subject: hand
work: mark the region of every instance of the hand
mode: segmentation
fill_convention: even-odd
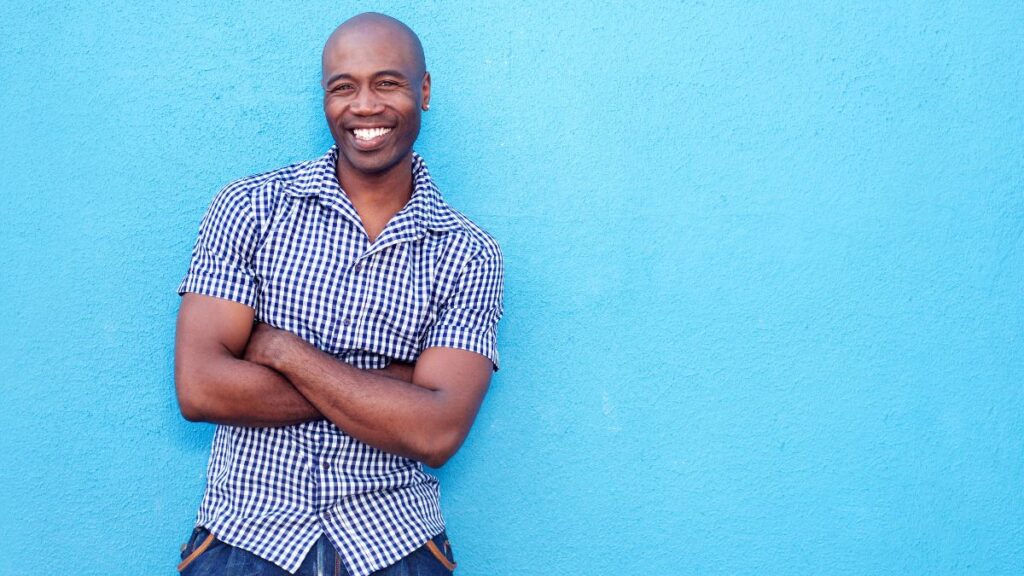
[[[285,356],[299,338],[288,331],[275,328],[259,321],[253,326],[244,355],[244,360],[273,368]]]

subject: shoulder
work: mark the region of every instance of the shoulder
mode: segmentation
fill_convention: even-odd
[[[236,218],[261,221],[271,213],[279,204],[282,197],[292,193],[299,195],[316,179],[316,173],[322,158],[299,162],[276,169],[240,178],[228,183],[215,195],[210,207],[210,213],[215,217],[232,219]]]
[[[448,234],[452,235],[454,242],[464,250],[471,259],[477,261],[482,260],[495,262],[500,265],[502,258],[500,245],[493,236],[462,213],[442,201],[439,211],[440,218],[448,224],[451,229]]]
[[[266,193],[276,196],[291,190],[297,190],[312,177],[320,158],[295,163],[276,169],[243,177],[230,182],[222,188],[219,194],[231,199],[251,198],[258,195]]]
[[[424,192],[425,204],[422,211],[426,226],[434,233],[439,234],[442,238],[441,242],[447,252],[461,255],[463,260],[475,260],[477,256],[501,261],[501,251],[496,239],[465,215],[451,206],[441,194],[422,157],[413,152],[413,176],[416,190]]]

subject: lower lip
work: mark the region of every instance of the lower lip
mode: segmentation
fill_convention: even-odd
[[[392,130],[384,134],[368,140],[364,140],[357,138],[350,130],[348,133],[354,143],[355,148],[362,151],[371,151],[381,147],[392,133]]]

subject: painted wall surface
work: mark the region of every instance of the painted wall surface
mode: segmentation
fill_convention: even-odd
[[[382,10],[408,22],[422,37],[435,84],[419,146],[447,199],[499,239],[506,259],[506,314],[499,335],[503,363],[468,442],[440,474],[449,532],[462,576],[578,574],[1021,574],[1024,570],[1024,10],[1022,2],[710,2],[489,2],[117,3],[5,2],[0,48],[0,303],[0,575],[38,569],[77,574],[172,574],[201,497],[212,427],[183,421],[172,390],[172,346],[177,293],[202,214],[216,190],[232,179],[319,155],[332,143],[320,110],[319,49],[334,25],[363,9]]]

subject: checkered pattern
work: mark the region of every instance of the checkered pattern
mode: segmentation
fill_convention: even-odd
[[[335,178],[337,151],[334,147],[321,158],[232,182],[215,197],[203,219],[187,275],[177,290],[233,300],[255,308],[257,320],[292,332],[335,357],[362,369],[383,368],[393,359],[412,363],[426,347],[440,346],[471,350],[491,359],[497,371],[496,326],[502,314],[502,256],[494,239],[444,202],[420,156],[414,155],[414,194],[371,245],[358,215]],[[250,551],[294,573],[320,534],[326,532],[354,576],[361,576],[396,562],[444,529],[437,478],[425,472],[420,463],[367,446],[325,420],[278,428],[217,427],[209,460],[206,491],[196,521],[223,541]]]

